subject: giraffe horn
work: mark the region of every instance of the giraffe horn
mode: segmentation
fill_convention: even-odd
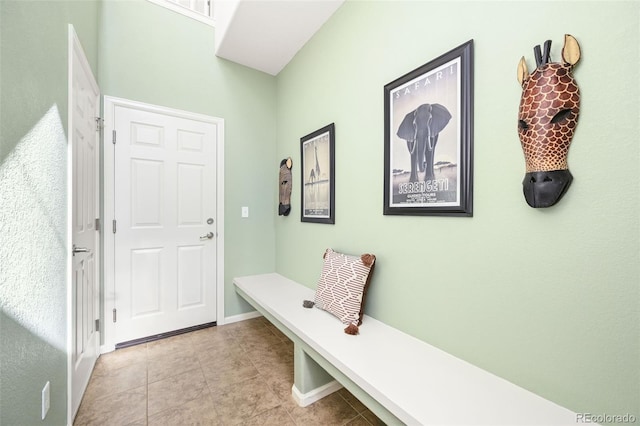
[[[544,64],[542,56],[541,49],[540,45],[536,45],[534,48],[534,55],[536,62],[536,67],[539,67]]]
[[[520,61],[518,65],[517,73],[517,77],[520,84],[522,86],[524,82],[529,76],[529,74],[524,56],[523,56]]]
[[[551,52],[551,45],[552,41],[551,40],[547,40],[544,44],[544,51],[542,61],[543,59],[543,64],[549,63],[551,60],[550,54]]]

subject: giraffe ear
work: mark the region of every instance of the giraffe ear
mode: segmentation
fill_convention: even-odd
[[[564,46],[562,50],[562,56],[565,62],[569,64],[574,65],[579,61],[580,57],[580,48],[578,43],[576,39],[572,36],[568,34],[565,34],[565,41]]]
[[[523,55],[518,65],[517,73],[517,77],[520,84],[522,86],[525,80],[529,77],[529,73],[527,67],[526,62]]]

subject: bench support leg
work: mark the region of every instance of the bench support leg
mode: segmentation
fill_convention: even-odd
[[[303,349],[300,344],[294,343],[294,384],[292,388],[292,395],[294,399],[299,406],[304,407],[342,388],[342,386],[308,355]]]

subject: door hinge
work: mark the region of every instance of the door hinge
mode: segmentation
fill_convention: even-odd
[[[100,222],[100,218],[96,218],[95,221],[95,229],[96,231],[100,231],[101,230],[100,227],[101,226]]]
[[[115,146],[116,142],[116,132],[115,128],[112,132],[112,142]]]
[[[100,117],[95,117],[96,125],[96,131],[100,131],[103,130],[104,126],[104,119]]]
[[[95,321],[95,331],[100,331],[100,321],[101,320],[97,319]]]
[[[116,308],[113,308],[113,321],[114,323],[117,322],[117,312]]]
[[[116,231],[117,225],[116,226],[117,221],[114,219],[112,222],[112,230],[115,235]]]

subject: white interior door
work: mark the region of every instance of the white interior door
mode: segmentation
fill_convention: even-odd
[[[96,326],[96,321],[99,317],[99,255],[98,232],[95,225],[99,210],[99,140],[100,134],[95,120],[99,115],[99,105],[100,91],[75,33],[71,28],[70,33],[70,91],[69,106],[70,124],[69,128],[71,148],[72,214],[72,290],[71,387],[71,402],[72,416],[76,413],[89,380],[99,353],[100,336]]]
[[[193,326],[216,321],[216,240],[217,231],[216,208],[216,124],[136,107],[116,106],[114,114],[115,143],[114,148],[115,238],[114,307],[116,344]]]

